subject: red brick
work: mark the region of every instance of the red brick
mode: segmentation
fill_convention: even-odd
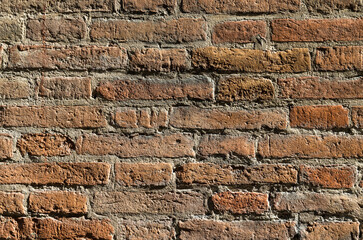
[[[269,239],[290,240],[296,235],[295,222],[282,222],[250,221],[240,222],[232,221],[226,222],[210,220],[200,220],[197,219],[179,222],[180,234],[180,240],[201,239]]]
[[[165,11],[170,12],[174,12],[175,10],[176,4],[176,0],[155,0],[151,1],[147,0],[125,0],[121,3],[123,4],[123,9],[128,12],[152,13],[164,12]]]
[[[105,163],[95,163],[85,162],[83,163],[40,163],[18,164],[12,164],[0,165],[0,184],[24,184],[47,185],[57,184],[66,185],[91,185],[104,184],[108,183],[110,169],[110,165]]]
[[[306,240],[327,239],[342,239],[340,240],[347,239],[359,239],[359,222],[329,222],[319,223],[315,222],[306,228],[302,233],[302,239]]]
[[[151,185],[156,186],[164,186],[170,183],[171,181],[173,170],[172,165],[168,163],[115,163],[115,180],[122,185],[127,186],[147,186]]]
[[[46,192],[41,192],[31,193],[29,197],[29,202],[28,209],[32,212],[50,214],[48,213],[61,214],[83,214],[87,213],[87,200],[86,196],[73,192],[51,191]]]
[[[72,140],[66,136],[58,134],[27,134],[22,136],[22,138],[17,141],[17,146],[22,154],[23,155],[27,154],[34,156],[63,156],[70,155],[73,148],[75,148],[74,144]]]
[[[124,220],[122,221],[118,221],[118,225],[116,235],[122,239],[134,239],[153,240],[158,239],[162,240],[175,239],[176,234],[171,220],[162,220],[158,221],[156,220],[148,221],[140,220],[136,221],[128,220]]]
[[[315,62],[318,70],[334,71],[363,70],[363,47],[359,46],[340,46],[338,47],[326,47],[317,49]]]
[[[187,53],[185,49],[156,49],[150,48],[148,49],[139,49],[134,51],[130,56],[130,70],[134,72],[143,72],[141,71],[150,72],[163,72],[180,71],[184,71],[190,67],[187,60]]]
[[[335,189],[344,188],[349,188],[353,187],[356,181],[356,167],[326,167],[300,166],[300,182],[310,184],[314,186],[318,186],[326,188],[337,188]]]
[[[85,38],[86,34],[86,24],[82,18],[66,18],[44,17],[44,18],[28,20],[26,28],[26,37],[34,41],[51,41],[57,42],[61,41],[72,42],[81,40]]]
[[[347,128],[349,124],[348,114],[349,114],[348,110],[340,106],[296,106],[291,108],[290,113],[290,127],[298,127],[310,129],[324,129],[343,128]]]
[[[88,46],[84,47],[75,46],[61,47],[42,46],[38,45],[34,46],[21,46],[15,46],[10,48],[9,57],[9,62],[8,67],[12,69],[38,69],[40,68],[52,70],[62,69],[69,70],[98,70],[121,69],[126,67],[127,59],[127,54],[125,49],[117,47]]]
[[[323,0],[305,0],[305,3],[308,8],[309,11],[315,11],[325,13],[330,13],[334,11],[342,10],[346,10],[361,11],[362,9],[362,5],[360,1],[358,0],[343,0],[345,1],[337,0],[333,0],[329,1]]]
[[[212,196],[212,200],[214,209],[220,212],[230,212],[234,214],[245,214],[249,213],[262,214],[268,210],[268,194],[245,192],[221,192]]]
[[[211,135],[207,135],[202,138],[198,149],[198,153],[203,156],[216,155],[225,155],[234,154],[239,156],[254,157],[255,155],[255,142],[247,137],[241,136],[227,136]]]
[[[86,135],[77,140],[77,154],[102,155],[114,155],[125,158],[132,157],[173,157],[194,156],[195,154],[193,149],[194,145],[193,141],[190,137],[180,134],[158,135],[152,136],[137,136],[132,138],[126,137],[121,137],[114,135]]]
[[[10,106],[0,108],[1,113],[0,122],[0,126],[7,127],[44,127],[79,128],[92,128],[105,127],[107,124],[105,117],[98,107],[84,106]]]
[[[156,21],[142,21],[134,22],[122,20],[102,21],[94,22],[91,27],[90,36],[93,40],[116,40],[125,42],[132,41],[150,42],[154,43],[155,42],[176,43],[191,42],[206,40],[206,24],[203,19],[179,18],[180,19]]]
[[[166,81],[143,79],[133,80],[123,80],[103,82],[100,85],[97,89],[97,93],[104,98],[108,100],[118,101],[131,100],[156,100],[187,99],[195,99],[208,100],[213,99],[213,92],[214,94],[213,84],[209,78],[201,77],[184,79],[181,81],[170,80]]]
[[[13,80],[11,80],[0,78],[0,98],[5,99],[24,99],[28,98],[32,95],[31,93],[31,89],[29,83],[24,79],[19,79],[17,78]],[[1,64],[1,46],[0,48],[0,66]]]
[[[140,127],[145,128],[153,128],[166,127],[168,119],[168,111],[165,109],[154,109],[156,108],[148,109],[142,109],[138,110],[130,108],[122,109],[116,111],[113,117],[114,122],[118,127],[127,128],[136,128]]]
[[[10,193],[0,192],[0,214],[3,215],[20,215],[25,213],[24,206],[23,208],[24,195],[20,193]],[[0,228],[0,233],[1,231],[1,226]],[[1,237],[1,232],[0,234],[0,239]]]
[[[260,37],[266,38],[266,32],[267,26],[264,21],[237,21],[233,22],[226,22],[218,24],[214,27],[212,35],[212,40],[214,44],[223,43],[248,43],[253,42],[253,38],[257,36],[262,36]]]
[[[272,40],[279,42],[312,42],[335,41],[358,41],[363,40],[363,18],[357,19],[347,19],[311,19],[303,20],[283,19],[273,20],[271,24],[272,30]]]
[[[190,163],[182,165],[177,171],[176,174],[179,181],[184,184],[197,184],[220,185],[240,185],[245,184],[268,183],[272,184],[275,183],[288,183],[292,184],[297,183],[297,170],[290,165],[266,165],[266,164],[254,166],[234,166],[197,163]]]
[[[363,78],[356,79],[352,80],[332,80],[324,79],[317,77],[301,77],[299,78],[295,78],[279,79],[278,84],[280,88],[280,98],[306,99],[363,99]]]
[[[232,0],[227,2],[220,0],[183,0],[182,5],[182,10],[185,12],[200,13],[204,13],[204,12],[213,14],[214,13],[236,14],[247,13],[275,13],[285,11],[298,11],[300,7],[300,0],[262,0],[258,1],[258,3],[254,0],[243,0],[245,1],[237,0]]]
[[[283,51],[268,51],[249,49],[225,48],[208,47],[204,48],[199,48],[192,51],[192,64],[196,69],[234,72],[250,72],[257,73],[266,72],[289,73],[305,72],[311,70],[311,61],[308,49],[294,49]]]
[[[359,158],[363,156],[363,138],[359,136],[335,136],[331,135],[327,136],[303,135],[289,135],[285,136],[279,135],[272,135],[263,139],[259,142],[258,151],[262,157],[275,158],[288,158],[286,157],[300,158]]]
[[[3,239],[10,239],[12,240],[19,239],[18,227],[18,223],[13,219],[12,218],[8,218],[0,217],[0,238]]]
[[[22,40],[22,24],[20,20],[15,18],[1,17],[0,20],[0,40],[5,42],[12,41],[18,42]]]
[[[12,158],[13,156],[13,141],[12,137],[9,136],[5,134],[0,134],[0,159],[5,159]]]
[[[215,109],[209,109],[193,107],[177,107],[172,110],[170,120],[170,124],[175,127],[180,128],[209,129],[253,129],[270,128],[285,129],[287,124],[286,118],[287,118],[286,113],[280,110],[230,110],[214,108]]]
[[[187,193],[188,192],[183,193],[179,192],[168,193],[124,192],[99,192],[95,194],[94,205],[94,211],[101,214],[110,213],[137,214],[155,214],[162,215],[160,214],[193,215],[200,215],[206,213],[206,208],[204,202],[204,196],[200,193],[193,192]]]
[[[91,78],[66,77],[58,77],[50,78],[46,77],[41,79],[39,86],[39,91],[38,96],[45,97],[55,99],[89,99],[92,93],[91,86]]]
[[[352,121],[355,127],[358,128],[363,128],[363,106],[358,106],[356,107],[352,107]]]

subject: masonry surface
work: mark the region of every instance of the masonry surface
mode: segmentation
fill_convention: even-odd
[[[179,240],[223,239],[228,240],[362,240],[363,198],[363,8],[361,0],[116,0],[0,0],[0,239],[26,239]]]

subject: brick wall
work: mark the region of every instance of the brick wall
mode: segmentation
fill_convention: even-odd
[[[362,239],[363,203],[363,9],[361,0],[175,0],[56,0],[0,0],[0,9],[0,239],[198,239],[228,239],[335,240]]]

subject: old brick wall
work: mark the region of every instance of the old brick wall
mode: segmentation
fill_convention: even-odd
[[[0,239],[172,239],[189,240],[212,239],[353,240],[363,239],[361,223],[363,219],[363,9],[362,0],[23,0],[0,0],[0,222]]]

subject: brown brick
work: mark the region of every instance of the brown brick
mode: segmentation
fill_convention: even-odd
[[[224,155],[235,154],[239,156],[255,157],[255,142],[252,140],[244,136],[227,136],[211,135],[207,135],[202,138],[198,149],[198,153],[203,156],[216,155]]]
[[[130,57],[130,70],[135,72],[139,72],[143,71],[148,72],[163,72],[180,71],[184,71],[189,68],[187,60],[187,53],[185,49],[156,49],[150,48],[148,49],[140,49],[133,52]]]
[[[171,164],[167,163],[115,163],[115,180],[122,185],[129,186],[147,186],[151,185],[156,186],[164,186],[171,182],[172,175],[173,169]]]
[[[91,78],[66,77],[55,77],[51,78],[45,77],[41,79],[39,87],[39,96],[44,97],[56,99],[89,99],[92,93],[91,86]]]
[[[23,205],[24,195],[19,193],[10,193],[0,192],[0,214],[3,215],[20,215],[25,213]],[[2,229],[0,226],[0,233]],[[1,237],[1,232],[0,234],[0,239]]]
[[[300,0],[261,0],[257,2],[254,0],[243,0],[245,1],[237,0],[224,1],[220,0],[183,0],[182,5],[182,10],[185,12],[202,13],[204,12],[213,14],[214,13],[238,14],[245,13],[275,13],[285,11],[298,11],[300,7]]]
[[[270,239],[288,240],[293,238],[296,233],[295,222],[274,222],[256,221],[238,222],[232,221],[226,222],[210,220],[200,220],[196,219],[194,220],[190,220],[183,222],[179,222],[180,234],[180,240],[201,239]]]
[[[248,111],[244,110],[230,110],[214,108],[216,109],[208,109],[193,107],[176,107],[171,114],[170,120],[170,124],[175,127],[180,128],[210,129],[253,129],[270,128],[285,129],[287,124],[286,120],[287,114],[280,110],[252,110]]]
[[[170,12],[174,12],[175,10],[176,4],[176,0],[155,0],[151,1],[147,0],[125,0],[121,3],[123,3],[123,9],[128,12],[152,13],[164,12],[165,11]]]
[[[340,106],[296,106],[291,108],[290,113],[290,127],[298,127],[310,129],[324,129],[343,128],[347,128],[349,124],[348,114],[349,114],[348,110],[339,105]]]
[[[257,193],[247,192],[249,193],[243,192],[221,192],[212,196],[212,200],[214,209],[220,212],[230,212],[234,214],[245,214],[249,213],[262,214],[268,210],[268,194]]]
[[[357,99],[355,98],[363,99],[363,78],[356,79],[352,80],[332,80],[324,79],[317,77],[302,77],[298,78],[279,79],[278,84],[280,88],[280,98],[307,99]]]
[[[199,48],[192,51],[192,63],[195,68],[206,70],[241,72],[252,72],[256,73],[265,72],[290,73],[297,72],[295,73],[309,71],[311,67],[311,61],[308,49],[294,49],[283,51],[268,51],[248,49],[226,48],[207,47],[205,48]]]
[[[360,205],[362,201],[362,197],[358,198],[352,195],[338,194],[316,193],[312,193],[292,192],[290,193],[277,193],[273,205],[275,210],[285,212],[297,213],[304,212],[308,212],[327,213],[333,215],[339,215],[343,214],[346,216],[357,217],[361,219],[363,215],[362,209]]]
[[[41,134],[27,134],[22,136],[22,138],[17,141],[17,146],[22,154],[23,155],[27,154],[34,156],[63,156],[70,155],[75,146],[72,140],[68,137],[63,135],[57,134],[45,134],[39,133]]]
[[[5,99],[24,99],[28,98],[32,95],[29,83],[24,79],[18,79],[11,80],[0,78],[0,98]],[[1,64],[1,54],[0,56],[0,66]]]
[[[361,11],[362,9],[362,4],[360,0],[343,0],[345,1],[337,0],[332,0],[328,1],[324,0],[305,0],[305,3],[308,8],[309,11],[316,11],[326,13],[330,13],[333,11],[340,10],[344,10],[346,9],[356,11]]]
[[[8,218],[0,217],[0,238],[3,239],[19,239],[18,224],[14,219],[10,218]]]
[[[108,183],[110,169],[110,165],[105,163],[94,163],[86,162],[84,163],[40,163],[18,164],[14,164],[0,165],[0,184],[24,184],[47,185],[55,184],[68,185],[91,185],[104,184]]]
[[[77,193],[73,192],[53,191],[49,191],[47,192],[41,192],[31,193],[29,197],[29,203],[28,207],[31,212],[50,214],[48,213],[61,214],[83,214],[87,213],[87,199],[84,195]]]
[[[253,38],[257,36],[262,36],[260,37],[266,38],[266,32],[267,26],[264,21],[236,21],[232,22],[226,22],[218,24],[214,27],[212,36],[212,40],[214,44],[223,43],[248,43],[253,42]]]
[[[117,47],[88,46],[84,47],[75,46],[61,47],[42,46],[38,45],[34,46],[21,46],[15,46],[10,48],[8,67],[14,69],[38,69],[40,68],[54,70],[60,69],[73,70],[98,70],[121,69],[126,67],[127,59],[127,54],[125,49]]]
[[[335,189],[344,188],[349,188],[353,187],[356,181],[356,168],[352,167],[326,167],[300,166],[300,182],[306,183],[310,184],[314,186],[318,186],[328,188],[337,188]]]
[[[168,119],[168,111],[162,108],[158,109],[154,108],[148,109],[147,108],[138,110],[131,108],[127,108],[125,109],[120,109],[114,114],[113,119],[115,123],[118,127],[127,128],[136,128],[140,127],[147,128],[153,128],[166,127]]]
[[[234,77],[230,78],[223,79],[218,81],[218,88],[217,99],[221,101],[228,101],[228,102],[244,100],[270,100],[274,98],[274,87],[271,81],[266,79],[261,78],[259,79],[255,79],[247,77]]]
[[[73,128],[92,128],[105,127],[107,124],[105,117],[99,108],[88,106],[42,106],[11,106],[0,108],[1,113],[0,120],[0,126],[7,127],[50,127]]]
[[[91,27],[90,35],[93,40],[116,40],[125,42],[132,41],[150,42],[154,43],[155,42],[176,43],[191,42],[206,40],[206,24],[203,19],[179,18],[180,19],[156,21],[142,21],[134,22],[122,20],[100,21],[94,22]]]
[[[242,166],[233,166],[198,163],[189,163],[183,165],[178,169],[176,174],[180,182],[186,184],[197,184],[220,185],[237,185],[244,184],[267,183],[273,184],[274,183],[288,183],[292,184],[297,183],[297,170],[290,165],[272,165]]]
[[[72,42],[81,40],[85,38],[86,34],[86,24],[82,18],[73,18],[75,19],[67,18],[62,18],[47,17],[43,18],[37,19],[32,19],[27,22],[26,31],[26,37],[34,41],[51,41],[57,42],[61,41]]]
[[[317,223],[315,222],[306,228],[302,233],[302,239],[306,240],[327,239],[338,239],[342,240],[357,239],[359,238],[359,222],[331,222]]]
[[[3,66],[3,59],[5,56],[4,49],[2,45],[0,45],[0,67],[2,70]]]
[[[363,70],[363,47],[359,46],[341,46],[337,47],[326,47],[317,49],[315,62],[318,70],[333,71],[361,70]]]
[[[5,134],[0,134],[0,159],[5,159],[12,158],[13,156],[13,141],[12,137],[9,136]]]
[[[363,106],[355,106],[357,107],[352,107],[352,121],[355,127],[358,128],[363,128]]]
[[[110,213],[139,214],[145,213],[150,214],[175,214],[177,215],[206,214],[206,208],[204,204],[204,196],[200,193],[193,192],[187,193],[178,192],[168,193],[125,192],[99,192],[95,194],[94,205],[94,211],[101,214]]]
[[[116,234],[122,239],[134,239],[153,240],[158,239],[163,240],[174,239],[176,234],[172,225],[172,221],[166,220],[156,221],[158,220],[149,221],[137,220],[139,221],[126,220],[118,221],[118,225]]]
[[[297,135],[289,135],[285,136],[279,135],[272,135],[263,139],[259,142],[258,151],[262,157],[277,158],[293,157],[304,158],[358,158],[363,156],[363,138],[359,136],[333,136]]]
[[[363,18],[357,19],[311,19],[303,20],[283,19],[273,20],[271,24],[272,30],[272,40],[279,42],[312,42],[335,41],[358,41],[363,40]]]
[[[20,42],[22,39],[22,25],[19,19],[13,19],[5,17],[1,17],[0,20],[0,40],[3,41],[13,41]],[[1,10],[1,6],[0,8]]]
[[[213,92],[214,94],[213,84],[210,79],[206,77],[199,76],[184,79],[181,81],[172,80],[164,81],[147,79],[129,80],[123,80],[102,82],[97,89],[97,93],[104,98],[108,100],[118,101],[131,100],[156,100],[187,99],[194,99],[209,100],[213,99]]]
[[[139,157],[143,156],[148,157],[172,157],[195,156],[193,148],[194,146],[193,140],[189,137],[181,134],[158,135],[152,136],[137,136],[132,138],[126,137],[120,137],[116,135],[86,135],[77,140],[77,154],[102,155],[114,155],[125,158],[132,157]]]

